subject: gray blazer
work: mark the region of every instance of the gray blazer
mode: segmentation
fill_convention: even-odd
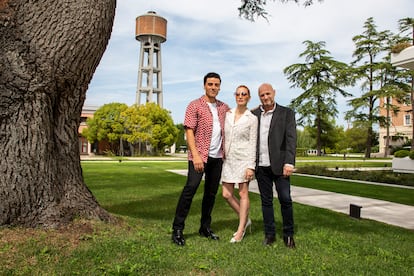
[[[268,139],[269,154],[272,172],[276,175],[283,175],[283,166],[286,164],[290,164],[295,165],[296,149],[296,124],[294,111],[291,109],[277,104],[271,121]],[[260,106],[252,110],[252,113],[258,117],[258,135],[257,140],[256,163],[257,167],[259,163],[259,159],[260,127],[261,111]]]

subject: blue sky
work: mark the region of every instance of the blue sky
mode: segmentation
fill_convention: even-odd
[[[352,37],[363,33],[363,25],[369,17],[373,17],[378,31],[387,30],[397,32],[399,18],[414,17],[414,0],[326,0],[306,8],[293,3],[283,4],[277,1],[268,1],[267,10],[269,14],[269,21],[260,18],[255,22],[249,22],[238,17],[239,0],[197,0],[118,0],[114,25],[109,44],[88,88],[85,105],[97,107],[107,103],[118,102],[130,105],[135,104],[139,58],[140,43],[135,40],[135,18],[152,10],[167,20],[167,41],[162,44],[163,88],[163,107],[170,111],[175,123],[182,123],[186,106],[193,99],[203,95],[203,77],[207,72],[214,71],[222,76],[222,86],[218,98],[231,106],[235,105],[233,93],[238,84],[246,84],[250,89],[253,95],[248,107],[252,108],[258,105],[257,88],[263,82],[270,82],[277,91],[276,100],[279,104],[288,105],[290,101],[302,93],[298,88],[292,88],[282,70],[292,64],[305,62],[298,56],[306,49],[302,41],[309,40],[314,42],[325,41],[327,49],[335,60],[349,63],[353,60],[352,55],[355,48]],[[340,113],[336,123],[346,126],[343,116],[345,111],[351,109],[347,104],[347,99],[337,98]],[[348,90],[356,96],[361,92],[357,89]]]

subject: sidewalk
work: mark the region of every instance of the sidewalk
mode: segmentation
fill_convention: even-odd
[[[337,212],[348,214],[350,213],[350,204],[361,206],[361,218],[374,220],[412,230],[414,230],[414,206],[405,205],[386,201],[361,197],[342,194],[307,188],[292,186],[291,189],[292,197],[294,202],[326,209],[330,209]],[[249,189],[250,192],[259,193],[257,181],[250,182]],[[168,170],[171,172],[183,175],[187,175],[187,170]]]

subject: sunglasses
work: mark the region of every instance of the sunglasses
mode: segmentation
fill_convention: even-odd
[[[238,93],[240,92],[235,92],[234,95],[238,97],[238,96],[242,95],[240,96],[246,96],[249,94],[246,92],[242,92]]]

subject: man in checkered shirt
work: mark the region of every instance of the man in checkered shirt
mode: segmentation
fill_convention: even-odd
[[[172,241],[179,246],[185,246],[185,241],[183,233],[185,225],[185,220],[189,212],[193,198],[201,182],[203,175],[205,175],[205,183],[201,214],[199,233],[202,236],[215,240],[220,238],[210,229],[211,221],[211,214],[214,206],[216,194],[218,189],[221,176],[223,152],[222,145],[224,127],[225,113],[230,109],[228,105],[216,99],[220,90],[221,80],[219,74],[212,72],[204,75],[204,86],[205,94],[201,97],[189,103],[185,114],[184,125],[188,148],[188,170],[187,181],[183,189],[177,205],[173,226]]]

